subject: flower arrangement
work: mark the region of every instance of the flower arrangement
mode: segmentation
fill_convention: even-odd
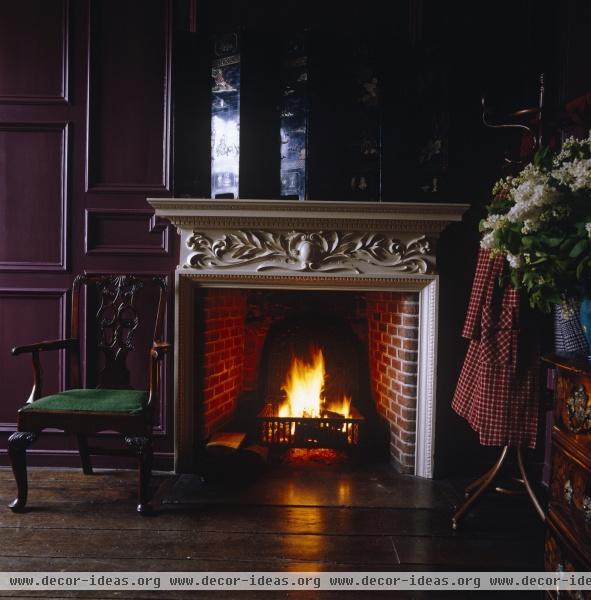
[[[591,279],[591,135],[585,140],[567,139],[558,153],[545,148],[537,152],[533,161],[514,177],[507,177],[498,181],[493,188],[493,202],[487,207],[488,215],[480,224],[482,247],[491,250],[493,254],[504,254],[510,266],[511,284],[527,292],[532,307],[547,311],[555,304],[563,303],[567,298],[580,297],[589,291],[586,284]]]

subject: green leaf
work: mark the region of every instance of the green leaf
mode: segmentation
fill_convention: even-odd
[[[583,253],[586,248],[588,247],[589,242],[590,241],[586,239],[578,241],[575,245],[574,245],[569,254],[569,257],[574,258],[576,258]]]
[[[564,237],[549,237],[544,239],[547,246],[554,248],[558,246],[564,241]]]

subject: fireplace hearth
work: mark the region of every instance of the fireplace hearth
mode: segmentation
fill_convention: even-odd
[[[446,204],[304,202],[157,198],[149,200],[159,217],[171,220],[181,235],[181,251],[176,280],[175,355],[175,467],[178,472],[196,472],[199,452],[207,436],[226,427],[246,405],[258,424],[259,442],[276,447],[351,448],[374,436],[376,422],[384,423],[389,431],[389,461],[399,470],[430,478],[433,473],[438,301],[438,278],[435,261],[435,245],[440,232],[451,222],[460,220],[468,205]],[[282,384],[269,391],[264,358],[270,332],[284,323],[301,318],[301,309],[315,308],[321,319],[342,319],[357,354],[329,378],[351,388],[350,411],[347,415],[327,407],[313,414],[284,414],[275,398]],[[279,297],[290,309],[275,315],[260,298]],[[335,401],[334,392],[328,383],[324,399]],[[244,404],[248,397],[255,398],[255,405]],[[284,377],[285,368],[273,369]],[[332,360],[327,349],[327,366]]]

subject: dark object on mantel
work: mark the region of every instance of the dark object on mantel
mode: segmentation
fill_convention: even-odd
[[[552,431],[551,472],[545,551],[545,568],[549,571],[591,571],[591,409],[589,401],[591,397],[591,365],[585,356],[569,354],[551,354],[543,357],[543,361],[557,370],[556,382],[554,390],[554,423]]]
[[[166,284],[162,277],[146,277],[122,275],[99,276],[79,275],[74,281],[72,292],[71,327],[71,339],[48,341],[13,348],[13,355],[31,353],[33,365],[33,389],[25,405],[18,412],[18,431],[9,437],[8,452],[17,484],[18,497],[8,505],[15,512],[21,512],[26,506],[28,487],[26,465],[26,450],[44,429],[57,429],[76,434],[84,474],[92,474],[91,454],[137,455],[139,476],[137,511],[142,514],[150,513],[148,489],[152,466],[152,426],[154,407],[159,397],[159,370],[161,362],[170,345],[162,341],[166,296]],[[136,309],[137,294],[148,284],[159,290],[159,300],[149,358],[149,391],[132,390],[130,383],[130,373],[126,365],[127,355],[134,349],[135,335],[141,321]],[[83,284],[87,289],[87,297],[95,287],[99,306],[96,316],[96,326],[98,333],[98,349],[103,352],[105,360],[96,389],[80,389],[80,357],[81,353],[79,333],[81,320],[79,314],[80,294]],[[72,357],[68,390],[47,397],[42,395],[42,373],[39,353],[51,350],[65,350]],[[130,450],[88,447],[87,436],[104,431],[119,432]]]

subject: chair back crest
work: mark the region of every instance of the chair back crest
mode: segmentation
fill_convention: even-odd
[[[161,339],[164,316],[164,308],[166,292],[166,285],[163,277],[145,277],[118,274],[114,275],[88,276],[84,275],[77,277],[74,285],[75,295],[80,284],[93,285],[96,291],[98,307],[95,322],[98,348],[104,355],[104,367],[98,375],[97,388],[120,389],[130,389],[130,373],[126,363],[128,354],[134,349],[134,336],[140,324],[140,315],[136,307],[137,298],[146,283],[158,284],[160,291],[160,295],[153,340],[157,341]],[[77,297],[74,304],[78,304]]]

